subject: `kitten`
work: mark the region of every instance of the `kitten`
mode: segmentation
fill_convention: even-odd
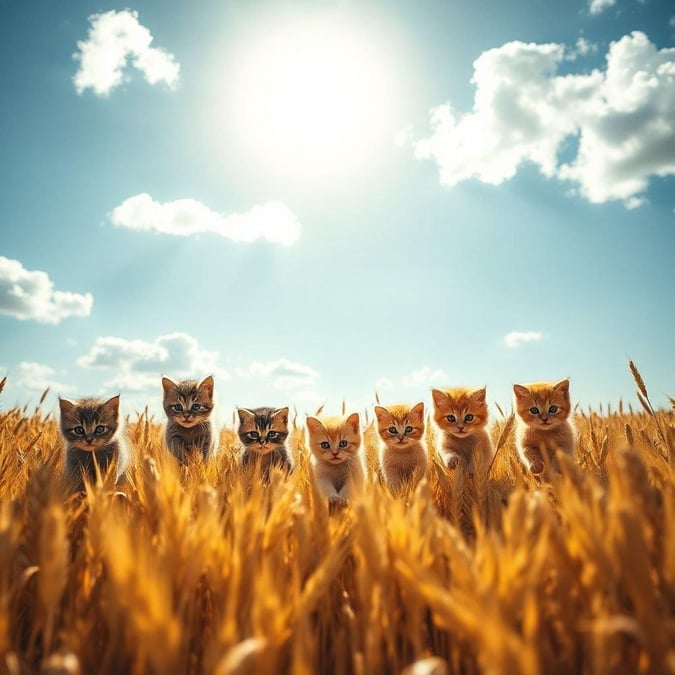
[[[425,473],[427,466],[427,455],[423,438],[425,426],[424,421],[424,403],[420,402],[412,408],[406,405],[394,405],[387,408],[380,406],[374,408],[377,421],[378,431],[381,441],[379,445],[379,465],[385,484],[395,492],[399,490],[414,478],[416,483]]]
[[[441,453],[448,469],[455,469],[461,461],[465,466],[470,477],[474,475],[476,455],[480,455],[482,467],[486,472],[492,461],[494,452],[490,437],[486,429],[488,417],[488,409],[486,399],[486,388],[474,390],[463,388],[455,388],[442,390],[432,389],[434,407],[434,420],[441,433]]]
[[[115,461],[116,481],[122,477],[130,461],[130,454],[121,422],[119,418],[119,394],[105,401],[97,398],[85,398],[75,401],[59,397],[60,417],[60,430],[65,442],[65,476],[72,491],[80,492],[84,490],[83,474],[93,481],[96,477],[95,464],[99,467],[102,476]]]
[[[555,384],[547,383],[537,383],[524,385],[513,385],[517,415],[516,434],[516,446],[521,462],[534,474],[541,474],[544,470],[546,454],[556,469],[555,451],[559,449],[570,456],[574,453],[575,441],[574,429],[568,418],[571,411],[569,392],[569,380],[565,379]]]
[[[344,503],[353,496],[354,491],[362,487],[365,481],[366,472],[364,458],[361,449],[362,439],[360,429],[360,421],[358,413],[354,413],[345,418],[325,418],[321,420],[315,417],[307,417],[308,444],[311,452],[310,462],[314,479],[319,491],[333,503]]]
[[[170,452],[180,463],[185,463],[190,454],[197,452],[206,460],[214,454],[214,436],[210,417],[214,404],[214,380],[211,375],[198,382],[191,380],[176,382],[166,377],[162,377],[163,397],[163,406],[168,419],[165,434],[166,444]]]
[[[238,435],[241,442],[241,465],[245,468],[253,464],[259,465],[264,482],[269,481],[269,474],[272,466],[277,466],[289,472],[293,469],[294,463],[286,445],[286,441],[288,437],[288,407],[277,409],[270,407],[262,407],[253,409],[238,408],[237,412],[240,420]]]

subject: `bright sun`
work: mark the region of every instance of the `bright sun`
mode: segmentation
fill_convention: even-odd
[[[393,64],[385,57],[382,44],[374,44],[373,36],[363,34],[357,26],[331,20],[308,19],[275,26],[257,35],[238,56],[234,86],[228,96],[228,106],[240,140],[247,152],[255,154],[258,159],[281,170],[308,174],[312,172],[335,173],[351,170],[370,153],[374,139],[380,137],[391,121],[393,107]]]

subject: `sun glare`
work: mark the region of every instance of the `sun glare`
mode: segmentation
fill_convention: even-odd
[[[266,29],[238,53],[237,74],[227,105],[244,151],[252,154],[267,166],[298,173],[337,173],[352,169],[367,156],[392,119],[393,101],[393,64],[386,58],[384,46],[355,26],[333,21],[305,20]]]

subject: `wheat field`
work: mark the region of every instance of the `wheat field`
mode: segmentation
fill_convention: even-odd
[[[298,420],[290,440],[299,468],[287,479],[276,473],[266,488],[236,467],[234,430],[223,429],[217,459],[180,468],[163,450],[160,426],[144,412],[128,423],[136,458],[125,485],[115,487],[106,476],[81,496],[67,497],[60,481],[61,445],[55,420],[38,408],[0,411],[0,671],[8,673],[201,673],[234,674],[315,673],[368,675],[378,673],[675,673],[675,415],[672,410],[653,410],[640,374],[631,363],[638,388],[640,409],[577,410],[578,452],[574,462],[561,457],[561,472],[543,481],[526,473],[517,461],[508,417],[495,420],[491,431],[499,450],[489,473],[477,471],[473,480],[459,470],[449,473],[438,463],[432,443],[430,472],[413,493],[395,499],[377,482],[347,507],[331,511],[310,484],[304,436]],[[375,466],[375,436],[371,426],[364,435],[369,464]]]

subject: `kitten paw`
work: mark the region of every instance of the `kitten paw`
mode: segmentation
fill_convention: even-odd
[[[448,458],[446,465],[448,469],[452,470],[456,469],[459,463],[459,458],[455,456]]]
[[[346,506],[348,502],[345,498],[338,496],[332,496],[328,498],[329,506],[342,507]]]

